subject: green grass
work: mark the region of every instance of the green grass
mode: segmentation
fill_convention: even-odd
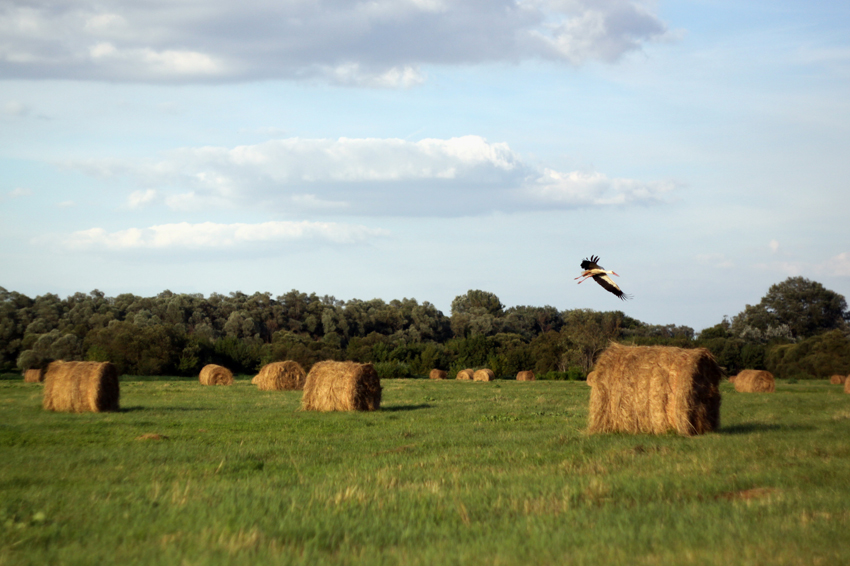
[[[40,409],[42,386],[0,379],[0,564],[497,564],[501,565],[716,564],[850,564],[850,396],[822,381],[778,385],[776,394],[738,394],[724,383],[721,431],[698,437],[585,434],[589,389],[583,382],[434,382],[427,380],[384,380],[383,410],[373,413],[300,413],[300,392],[259,392],[244,377],[230,387],[201,387],[193,380],[121,381],[121,412],[109,414],[58,414]]]

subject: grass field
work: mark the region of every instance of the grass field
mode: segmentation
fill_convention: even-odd
[[[45,412],[40,408],[42,386],[8,376],[0,381],[0,565],[21,564],[496,564],[500,565],[623,564],[777,565],[850,564],[850,396],[823,381],[778,384],[776,394],[739,394],[723,383],[722,430],[699,437],[585,434],[589,389],[583,382],[434,382],[422,379],[384,380],[383,408],[380,412],[319,414],[299,411],[300,392],[259,392],[243,375],[232,387],[201,387],[195,380],[121,378],[121,412],[108,414],[62,414]]]

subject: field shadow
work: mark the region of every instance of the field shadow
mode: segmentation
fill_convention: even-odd
[[[214,409],[207,407],[156,407],[134,406],[122,407],[117,411],[122,413],[126,412],[149,411],[183,412],[196,411],[210,411]]]
[[[381,406],[381,411],[394,412],[415,410],[431,408],[432,405],[425,403],[423,404],[397,405],[386,407]]]
[[[793,430],[797,431],[804,430],[813,430],[815,427],[808,426],[758,423],[744,423],[740,424],[721,427],[718,433],[723,434],[736,435],[770,431],[787,430]]]

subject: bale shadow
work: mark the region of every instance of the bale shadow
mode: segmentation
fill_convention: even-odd
[[[808,426],[759,423],[743,423],[730,426],[723,426],[716,432],[723,434],[735,435],[784,430],[793,430],[797,431],[804,430],[812,430],[816,427]]]
[[[397,405],[386,407],[381,406],[381,411],[393,412],[414,410],[431,408],[432,405],[425,403],[421,404]]]
[[[119,408],[117,412],[121,413],[143,411],[160,411],[173,412],[177,411],[181,412],[198,411],[209,411],[214,410],[213,408],[203,407],[155,407],[133,406]]]

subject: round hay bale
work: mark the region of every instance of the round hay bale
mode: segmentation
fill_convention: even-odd
[[[850,375],[848,375],[845,380],[844,385],[844,393],[850,394]]]
[[[382,390],[379,377],[372,364],[362,364],[351,362],[324,361],[314,364],[307,376],[302,399],[302,409],[316,411],[374,411],[380,408]]]
[[[429,379],[436,380],[443,380],[447,379],[447,371],[438,369],[435,368],[430,371],[429,375]]]
[[[292,360],[288,361],[276,362],[265,365],[260,371],[252,380],[252,384],[257,385],[258,389],[264,391],[287,390],[303,390],[306,379],[306,373],[299,363]]]
[[[837,375],[832,375],[830,379],[830,384],[836,385],[840,384],[844,384],[845,378],[845,376],[836,374]]]
[[[56,361],[49,364],[44,376],[43,408],[50,411],[79,413],[92,412],[117,411],[119,407],[120,388],[116,366],[108,362],[70,362]]]
[[[734,384],[736,392],[755,393],[766,393],[775,392],[775,380],[773,375],[769,372],[762,370],[742,370],[735,378]]]
[[[461,370],[457,373],[456,380],[472,380],[474,375],[474,370],[470,369]]]
[[[473,377],[473,381],[491,381],[495,380],[495,375],[493,371],[487,368],[483,368],[478,370],[474,372]]]
[[[517,381],[535,381],[535,375],[533,371],[519,371],[516,377]]]
[[[596,378],[596,374],[594,371],[590,371],[592,372],[589,372],[586,378],[586,385],[591,386],[593,386]]]
[[[44,381],[45,375],[45,369],[29,369],[24,372],[24,383],[40,383]]]
[[[613,342],[600,356],[588,381],[592,387],[589,411],[589,433],[616,432],[662,434],[672,430],[681,435],[701,434],[719,428],[721,395],[719,389],[721,370],[710,352],[703,348],[691,349],[657,346],[623,346]]]
[[[200,385],[233,385],[233,375],[231,371],[225,367],[214,364],[208,364],[201,369],[199,376]]]

